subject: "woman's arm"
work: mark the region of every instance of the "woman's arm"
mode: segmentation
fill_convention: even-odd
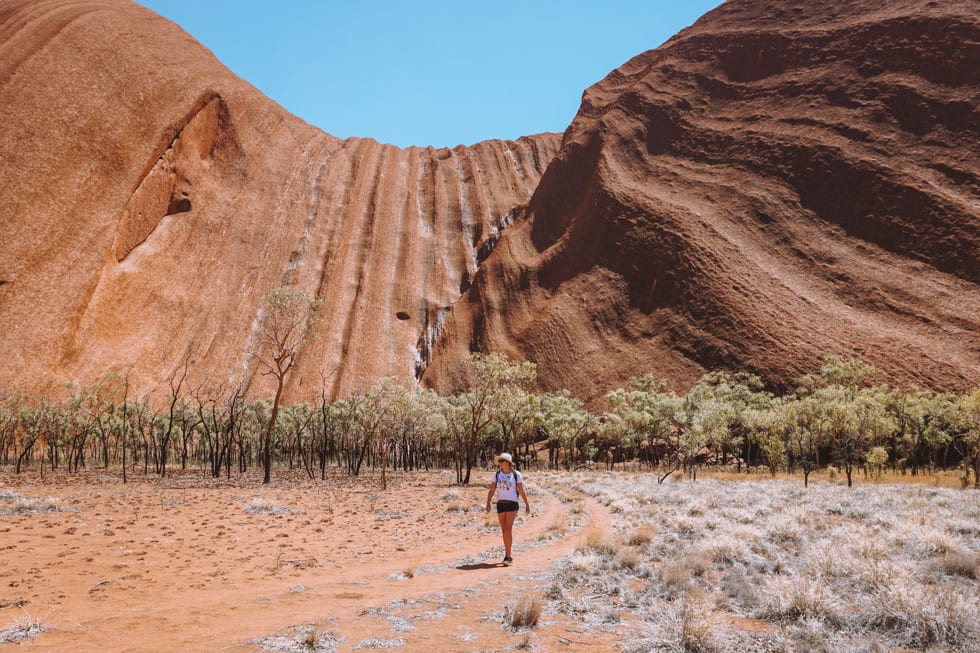
[[[491,509],[491,500],[496,489],[496,483],[494,480],[491,484],[488,494],[486,504],[486,512],[490,513]]]
[[[523,483],[518,483],[517,488],[520,495],[523,499],[525,504],[526,512],[528,515],[530,512],[530,507],[529,502],[527,496],[525,492]]]

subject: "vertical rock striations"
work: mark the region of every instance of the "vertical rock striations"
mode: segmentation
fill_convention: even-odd
[[[858,356],[880,368],[882,381],[963,389],[980,380],[980,108],[980,15],[975,1],[926,2],[847,0],[730,0],[658,49],[638,56],[589,89],[556,157],[524,212],[506,233],[448,319],[425,381],[441,388],[452,388],[459,357],[471,350],[496,350],[537,361],[543,384],[595,397],[634,374],[651,371],[683,387],[709,368],[747,369],[785,387],[818,367],[824,354]]]
[[[975,0],[873,2],[869,0],[730,0],[658,49],[638,56],[586,91],[577,117],[566,132],[452,148],[397,148],[366,139],[339,140],[295,118],[234,75],[179,27],[126,0],[2,0],[0,15],[0,387],[55,393],[64,381],[88,381],[112,368],[129,375],[136,393],[166,391],[168,377],[190,354],[194,379],[211,394],[243,384],[267,393],[253,359],[264,294],[280,284],[297,285],[322,298],[325,305],[290,383],[291,400],[361,391],[383,375],[412,376],[443,390],[455,388],[458,364],[470,351],[495,350],[538,362],[542,384],[594,398],[634,374],[651,371],[683,387],[709,368],[747,369],[785,387],[829,353],[861,357],[883,370],[881,380],[962,389],[980,379],[980,148],[979,24]]]
[[[125,0],[7,1],[0,3],[0,164],[2,168],[0,218],[0,347],[5,353],[0,385],[38,392],[56,391],[63,381],[87,381],[112,368],[130,375],[140,393],[161,387],[189,350],[197,382],[216,390],[261,381],[252,358],[262,296],[278,284],[297,284],[324,298],[324,311],[291,382],[294,399],[326,391],[335,395],[365,388],[381,375],[422,375],[443,317],[476,273],[477,251],[485,250],[514,207],[525,202],[557,149],[559,136],[553,134],[446,149],[393,147],[365,139],[338,140],[294,117],[223,67],[212,55],[171,22]]]

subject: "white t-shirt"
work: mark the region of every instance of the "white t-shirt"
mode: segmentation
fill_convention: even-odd
[[[518,501],[519,495],[517,488],[517,484],[523,483],[521,473],[513,468],[511,472],[506,474],[499,470],[495,474],[494,480],[497,485],[497,501]]]

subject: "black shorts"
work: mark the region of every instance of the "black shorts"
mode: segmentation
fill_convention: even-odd
[[[497,513],[517,512],[519,509],[519,504],[517,501],[503,500],[497,502]]]

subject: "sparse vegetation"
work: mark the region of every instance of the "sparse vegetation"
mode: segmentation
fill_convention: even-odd
[[[779,396],[768,392],[759,378],[745,374],[709,373],[682,396],[651,375],[631,379],[628,388],[608,393],[593,413],[566,392],[537,395],[529,391],[536,379],[535,365],[495,355],[475,355],[466,362],[467,390],[447,398],[393,379],[384,379],[363,394],[332,401],[325,385],[318,401],[280,407],[279,398],[247,402],[242,389],[207,391],[208,383],[191,383],[190,358],[186,358],[170,380],[170,393],[160,401],[131,399],[129,380],[113,372],[86,386],[68,386],[65,401],[29,401],[17,393],[0,399],[0,464],[75,471],[97,462],[101,467],[122,463],[124,480],[129,469],[166,475],[168,460],[179,460],[182,471],[195,462],[215,477],[261,464],[267,479],[271,462],[305,470],[311,478],[324,478],[331,463],[358,477],[364,465],[381,470],[384,489],[387,469],[453,468],[459,483],[469,484],[472,470],[505,448],[514,452],[518,466],[581,469],[628,467],[655,470],[661,483],[679,472],[694,480],[706,470],[747,475],[801,473],[805,485],[824,468],[853,485],[855,481],[883,482],[898,474],[929,480],[941,469],[957,474],[957,485],[980,488],[980,388],[961,395],[871,385],[875,370],[858,361],[829,357],[817,375],[803,377],[794,392]],[[289,339],[276,350],[274,333],[268,336],[262,365],[282,382],[300,345]],[[281,300],[298,311],[284,317],[289,338],[298,338],[316,311],[316,301],[298,296]],[[446,509],[462,511],[466,504],[452,502]]]
[[[0,515],[23,514],[66,511],[70,509],[59,499],[51,497],[43,499],[24,496],[10,490],[2,490],[0,494]]]
[[[575,478],[575,488],[624,509],[612,514],[614,529],[606,534],[587,531],[577,552],[565,560],[548,593],[549,609],[600,623],[610,610],[627,608],[646,625],[623,646],[626,651],[919,650],[980,651],[980,594],[976,578],[980,540],[980,506],[974,493],[955,489],[902,484],[852,486],[824,482],[814,483],[806,490],[786,480],[758,480],[753,483],[708,479],[659,485],[651,474],[605,473]],[[733,619],[757,624],[747,629],[730,625]],[[629,551],[639,554],[635,565],[627,556]],[[657,528],[638,537],[641,528]]]
[[[262,653],[334,653],[337,649],[337,644],[343,641],[332,633],[322,630],[315,625],[302,625],[291,628],[284,632],[249,642],[250,644],[259,646]]]

